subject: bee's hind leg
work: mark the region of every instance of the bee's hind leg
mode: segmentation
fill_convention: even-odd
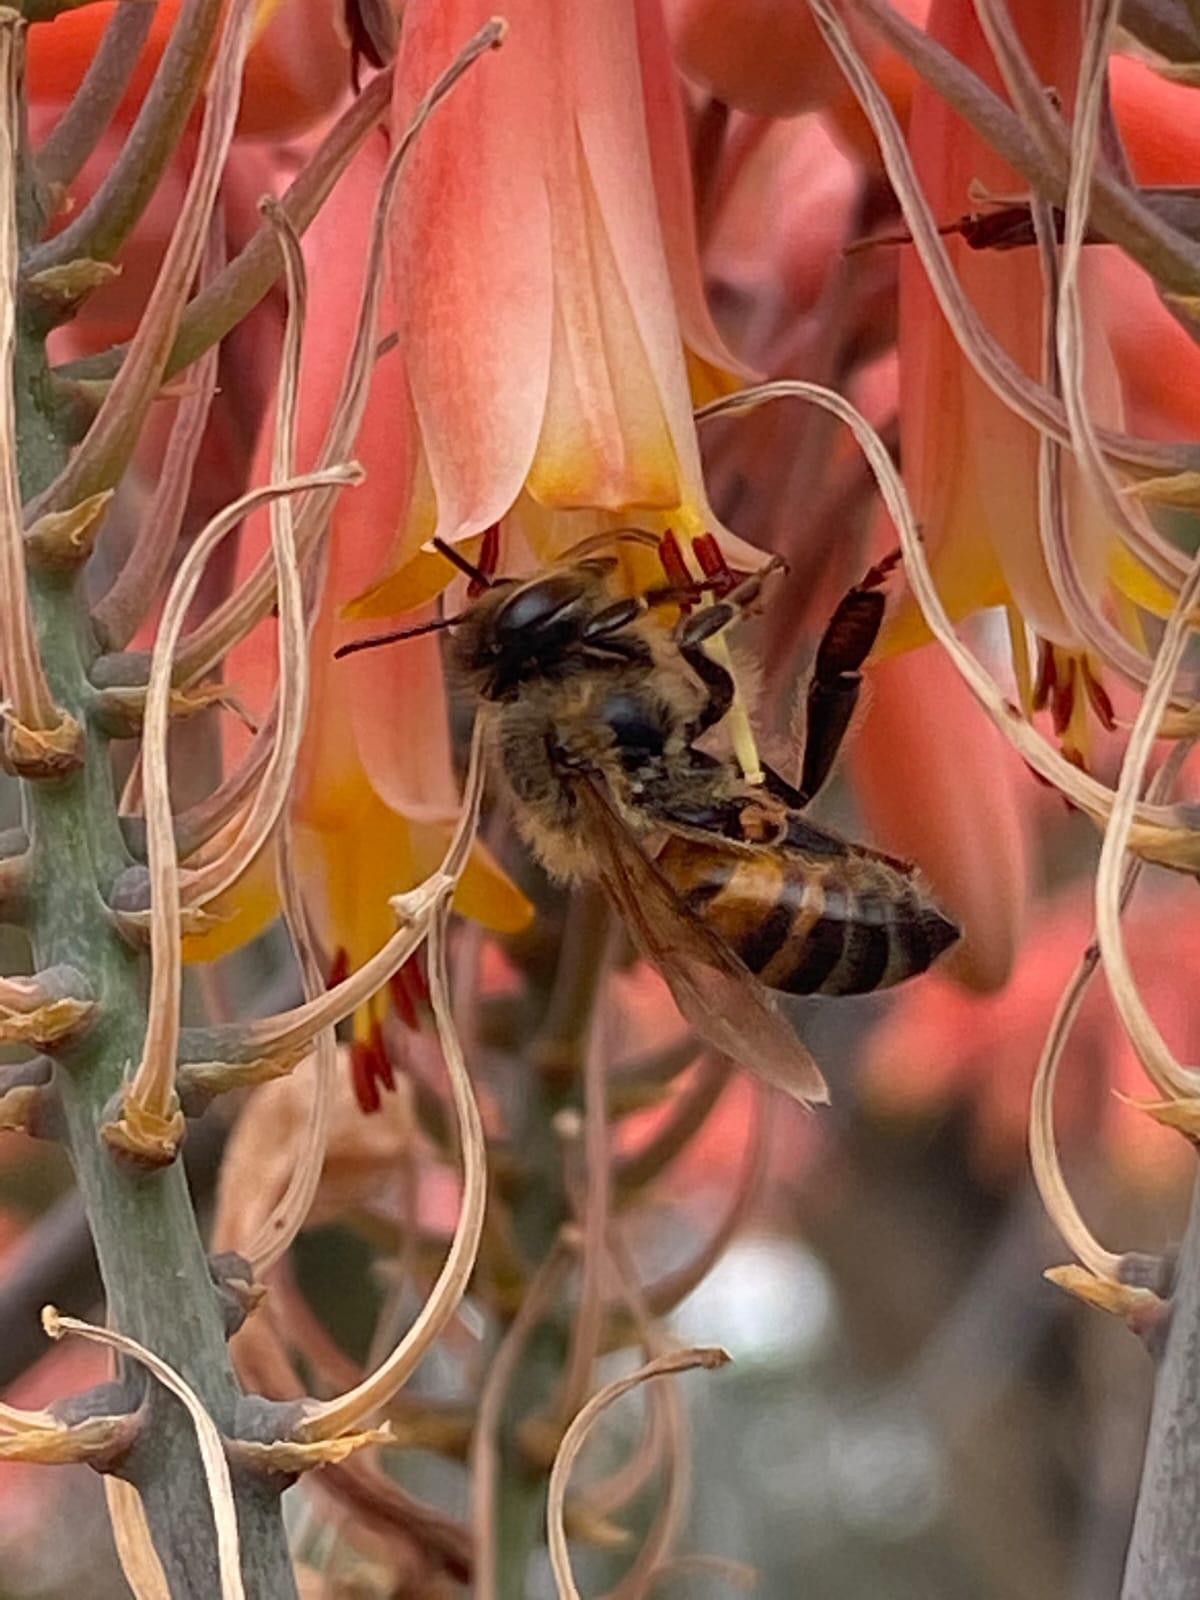
[[[845,595],[829,620],[818,647],[807,694],[806,728],[800,797],[805,804],[819,792],[829,776],[857,704],[862,684],[861,666],[874,645],[883,621],[887,601],[882,587],[900,557],[897,550],[878,563]]]

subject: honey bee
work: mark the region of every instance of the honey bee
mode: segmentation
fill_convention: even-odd
[[[663,976],[684,1016],[708,1043],[804,1101],[828,1098],[820,1073],[772,995],[847,995],[887,988],[927,969],[959,932],[930,899],[910,865],[813,824],[805,809],[828,776],[858,698],[861,666],[883,620],[886,561],[842,600],[820,641],[808,694],[805,748],[799,789],[768,768],[761,784],[748,782],[737,760],[699,747],[701,737],[721,725],[735,704],[734,678],[705,648],[758,600],[773,563],[697,610],[686,609],[670,632],[653,613],[671,590],[630,597],[614,590],[615,557],[595,557],[525,580],[490,580],[448,547],[440,548],[473,579],[474,596],[462,612],[433,625],[450,628],[452,668],[486,715],[492,767],[525,842],[551,876],[565,883],[599,882],[643,952]],[[342,651],[409,635],[421,629],[356,642]]]

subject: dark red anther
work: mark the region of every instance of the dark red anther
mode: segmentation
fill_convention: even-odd
[[[1037,679],[1032,692],[1032,708],[1038,711],[1045,709],[1057,684],[1057,669],[1053,647],[1044,641],[1039,641],[1039,658]]]
[[[693,540],[693,549],[706,580],[705,585],[718,599],[727,594],[736,586],[737,579],[727,562],[715,536],[711,533],[706,533]]]
[[[486,529],[483,535],[477,565],[482,574],[488,579],[493,578],[497,569],[500,550],[500,523],[494,523]],[[484,592],[487,584],[473,578],[468,585],[468,598],[474,599]]]
[[[888,578],[900,562],[903,552],[897,548],[887,554],[877,563],[868,570],[858,587],[865,589],[871,589],[881,586]]]
[[[329,970],[326,987],[331,989],[345,981],[350,972],[350,965],[348,952],[345,947],[339,946],[334,953]]]
[[[1061,738],[1071,722],[1076,700],[1076,674],[1073,672],[1057,686],[1051,698],[1050,706],[1055,734]]]
[[[1106,731],[1113,732],[1116,728],[1115,711],[1110,697],[1102,682],[1095,675],[1085,660],[1082,666],[1083,680],[1089,701],[1099,721]]]
[[[669,530],[659,541],[658,551],[661,564],[669,585],[676,589],[688,589],[693,587],[693,580],[684,559],[674,532]]]
[[[350,1046],[350,1060],[352,1083],[355,1096],[361,1110],[366,1114],[373,1114],[380,1110],[382,1102],[369,1044],[364,1041],[354,1040]]]
[[[352,1083],[358,1104],[365,1114],[377,1113],[381,1106],[381,1088],[393,1093],[395,1089],[394,1070],[385,1048],[382,1027],[373,1020],[368,1040],[352,1040],[350,1051]]]
[[[419,1021],[413,999],[403,975],[404,971],[403,967],[392,974],[389,980],[389,990],[394,1010],[407,1030],[411,1032],[418,1031]]]
[[[431,1011],[431,999],[428,984],[421,964],[420,953],[416,952],[405,961],[389,980],[389,988],[394,1007],[406,1027],[411,1031],[418,1031],[421,1026],[421,1013]]]

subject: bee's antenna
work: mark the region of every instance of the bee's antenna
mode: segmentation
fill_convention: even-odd
[[[436,536],[430,541],[436,550],[470,580],[482,590],[492,587],[493,579],[482,568],[472,563],[453,546]]]
[[[345,643],[334,651],[334,658],[339,659],[358,652],[379,647],[446,629],[461,621],[465,612],[402,629],[365,637]]]

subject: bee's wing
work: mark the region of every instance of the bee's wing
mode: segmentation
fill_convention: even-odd
[[[663,976],[684,1018],[711,1047],[725,1054],[803,1102],[826,1102],[829,1091],[814,1061],[767,991],[726,943],[690,912],[615,812],[597,783],[583,782],[576,791],[602,883],[642,951]]]

